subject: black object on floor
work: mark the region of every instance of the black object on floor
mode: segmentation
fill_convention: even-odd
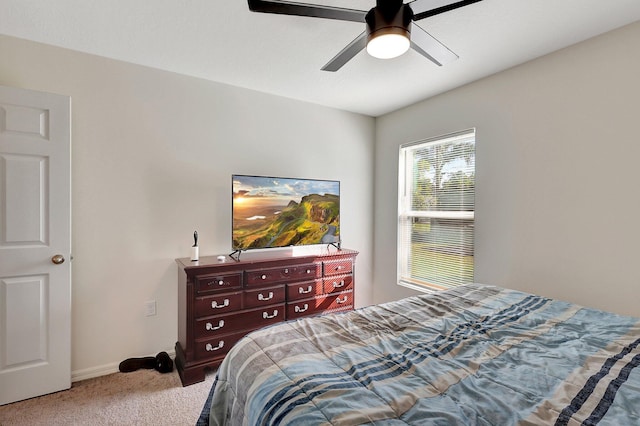
[[[155,357],[129,358],[123,361],[119,364],[119,371],[125,373],[135,371],[142,368],[147,369],[155,369],[161,373],[167,373],[173,371],[173,362],[169,355],[165,352],[161,352]]]

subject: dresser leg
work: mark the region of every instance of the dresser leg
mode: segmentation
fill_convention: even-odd
[[[179,374],[183,387],[191,385],[205,380],[207,370],[211,370],[216,368],[220,364],[221,360],[205,363],[190,364],[186,361],[183,349],[178,341],[175,346],[175,350],[176,354],[175,361],[176,368]]]

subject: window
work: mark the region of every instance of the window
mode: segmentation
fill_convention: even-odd
[[[398,262],[398,284],[424,291],[444,289],[474,281],[474,205],[475,183],[475,130],[462,132],[400,146],[399,181]]]

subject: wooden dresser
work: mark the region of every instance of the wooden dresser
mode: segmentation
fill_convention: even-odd
[[[268,325],[309,315],[348,310],[352,310],[354,306],[354,281],[356,251],[344,249],[327,252],[323,254],[294,255],[289,252],[276,252],[242,253],[239,261],[227,256],[224,262],[218,261],[216,257],[203,257],[198,261],[192,261],[188,258],[176,259],[179,267],[178,310],[178,341],[176,345],[176,366],[184,386],[203,381],[207,369],[217,367],[231,347],[247,333]]]

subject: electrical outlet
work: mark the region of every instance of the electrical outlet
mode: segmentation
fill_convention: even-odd
[[[156,315],[156,302],[155,300],[151,300],[146,302],[145,303],[145,316],[152,316]]]

